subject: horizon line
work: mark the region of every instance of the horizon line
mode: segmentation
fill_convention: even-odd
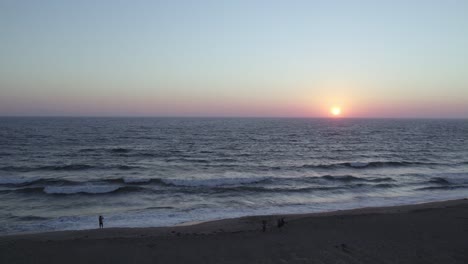
[[[215,119],[221,118],[230,119],[240,118],[247,119],[433,119],[464,120],[468,120],[468,117],[390,117],[347,117],[307,116],[213,116],[208,115],[206,116],[200,116],[178,115],[160,115],[162,116],[154,115],[0,115],[0,118],[179,118],[208,119],[210,118]]]

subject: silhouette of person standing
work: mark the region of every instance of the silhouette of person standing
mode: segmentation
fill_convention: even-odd
[[[103,228],[103,219],[104,219],[102,215],[100,215],[99,218],[99,228]]]
[[[267,222],[266,220],[262,220],[262,232],[266,232]]]
[[[285,218],[280,218],[279,220],[278,218],[277,225],[278,229],[282,230],[281,229],[286,223],[284,219]]]

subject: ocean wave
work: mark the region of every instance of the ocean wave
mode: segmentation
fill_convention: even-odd
[[[92,185],[86,184],[84,185],[79,185],[51,186],[31,186],[16,188],[4,189],[0,190],[1,193],[9,193],[13,192],[20,193],[37,194],[60,195],[85,194],[93,195],[94,194],[107,194],[120,193],[139,192],[147,190],[143,187],[137,186],[113,185]]]
[[[129,170],[139,168],[138,166],[126,165],[114,165],[100,166],[84,164],[70,164],[68,165],[51,165],[31,167],[25,166],[10,166],[0,167],[0,170],[4,171],[15,172],[22,172],[43,171],[79,171],[97,169],[108,169]]]
[[[161,179],[162,182],[169,185],[188,187],[207,187],[226,186],[239,185],[257,183],[264,181],[272,178],[266,177],[254,177],[250,178],[224,178],[202,179]]]
[[[397,187],[399,186],[395,184],[383,183],[381,184],[372,185],[374,186],[372,187],[381,188],[392,188]]]
[[[135,152],[130,154],[125,154],[125,156],[138,157],[158,158],[166,158],[170,155],[166,153],[144,152]]]
[[[175,207],[169,206],[152,206],[148,207],[144,207],[144,208],[131,209],[127,211],[135,212],[139,212],[151,210],[168,210],[175,209]]]
[[[42,193],[44,187],[40,187],[34,186],[36,187],[26,187],[18,188],[4,189],[0,191],[0,192],[5,193],[17,192],[20,193]]]
[[[33,221],[44,220],[51,219],[47,217],[36,216],[30,215],[26,215],[28,216],[15,216],[13,217],[21,221]]]
[[[200,179],[158,179],[164,184],[172,186],[187,187],[220,187],[243,186],[263,184],[267,185],[270,184],[286,183],[288,182],[293,183],[295,182],[300,184],[300,182],[309,183],[323,183],[323,180],[347,183],[350,182],[368,182],[372,183],[387,182],[391,182],[395,181],[392,177],[374,178],[363,178],[350,175],[333,176],[331,175],[323,175],[325,176],[311,177],[262,177],[242,178],[244,177],[236,178],[222,178]]]
[[[116,148],[84,148],[77,151],[82,152],[102,152],[119,153],[126,153],[131,152],[131,149],[124,148],[118,147]]]
[[[345,164],[355,168],[367,167],[372,163],[362,162],[353,162]]]
[[[101,193],[108,193],[113,192],[119,189],[121,187],[119,186],[89,186],[86,185],[82,186],[47,186],[43,189],[45,193],[50,194],[66,194],[87,193],[92,193],[96,194]]]
[[[94,152],[100,149],[90,148],[83,148],[85,149],[80,149],[79,152]]]
[[[18,177],[20,178],[8,177],[0,177],[0,186],[14,187],[37,186],[35,187],[56,186],[73,186],[87,184],[104,184],[108,183],[116,185],[117,184],[140,184],[157,183],[161,183],[161,180],[157,178],[135,178],[129,177],[119,178],[97,179],[84,182],[80,181],[76,181],[68,179],[56,178],[40,178],[36,177],[32,178]]]
[[[328,175],[324,175],[326,176],[319,177],[317,178],[321,178],[332,181],[337,181],[350,182],[355,181],[374,182],[385,182],[390,181],[388,182],[394,181],[394,179],[389,177],[377,178],[363,178],[350,175],[336,176]]]
[[[307,164],[302,166],[302,168],[319,168],[323,169],[336,168],[344,168],[346,167],[358,169],[366,168],[389,167],[404,167],[408,166],[431,165],[444,165],[437,163],[414,162],[396,161],[374,161],[372,162],[346,162],[327,164]]]
[[[342,165],[349,167],[356,168],[364,168],[383,167],[404,167],[408,166],[429,165],[439,165],[441,164],[434,163],[416,162],[396,161],[376,161],[372,162],[355,162],[343,163]]]
[[[383,182],[391,182],[396,181],[390,177],[382,177],[366,178],[349,175],[323,175],[325,176],[285,177],[232,177],[228,177],[204,179],[187,179],[165,178],[156,178],[130,177],[97,179],[84,182],[60,178],[27,178],[23,177],[17,178],[12,177],[4,178],[0,178],[0,186],[10,186],[14,187],[35,186],[43,187],[50,186],[82,186],[87,184],[98,185],[154,185],[152,184],[177,187],[216,187],[258,184],[265,184],[298,183],[302,182],[307,183],[323,183],[323,181],[330,181],[347,183],[350,182],[370,182],[374,183]]]
[[[278,192],[287,193],[293,193],[300,192],[307,193],[319,191],[324,191],[328,192],[335,191],[341,191],[345,190],[349,191],[354,189],[359,190],[359,188],[391,188],[398,187],[398,185],[394,184],[385,183],[381,184],[363,183],[355,183],[357,184],[352,184],[332,186],[305,186],[307,187],[299,186],[286,186],[282,187],[256,186],[243,185],[235,186],[218,186],[206,189],[205,190],[207,192],[218,192],[223,193],[227,191],[234,192],[267,192],[280,193]],[[188,192],[199,192],[204,190],[186,190]]]
[[[179,157],[175,158],[171,157],[173,158],[167,158],[166,161],[169,162],[180,162],[197,163],[203,163],[203,164],[211,162],[210,161],[210,159],[196,158],[185,158]]]
[[[457,179],[461,178],[463,179],[468,178],[468,172],[455,172],[451,173],[445,173],[437,174],[444,177],[447,177],[453,179]]]
[[[120,170],[129,170],[141,168],[137,166],[125,165],[122,165],[114,167]]]
[[[287,166],[276,165],[274,166],[262,165],[254,166],[256,169],[264,171],[281,170],[316,169],[338,169],[342,168],[361,169],[401,167],[428,166],[437,166],[460,165],[459,163],[454,164],[429,162],[391,161],[371,161],[367,162],[341,162],[325,164],[310,164]],[[235,164],[241,160],[233,158],[201,158],[179,157],[174,157],[167,153],[159,153],[135,151],[131,151],[126,149],[113,152],[120,156],[131,157],[154,158],[161,158],[167,162],[200,164],[201,166],[205,166],[225,168],[234,168],[240,166]],[[49,166],[37,167],[16,167],[12,166],[6,167],[0,167],[0,170],[11,171],[19,171],[48,170],[75,170],[98,169],[119,169],[123,170],[140,168],[139,166],[131,165],[100,165],[102,166],[83,164],[72,164],[70,165]]]
[[[434,190],[446,190],[463,189],[468,188],[468,185],[447,185],[445,186],[434,186],[422,187],[415,190],[417,190],[421,191]]]
[[[138,191],[142,189],[141,187],[122,186],[102,185],[79,185],[77,186],[46,186],[43,190],[44,193],[51,194],[105,194],[119,192],[125,192]]]
[[[108,151],[114,153],[127,153],[131,151],[130,149],[122,148],[111,148],[113,149],[109,149]]]
[[[428,181],[429,183],[442,184],[450,184],[450,183],[447,179],[440,177],[435,177],[433,178],[432,178]]]
[[[94,166],[83,164],[72,164],[68,165],[58,165],[52,166],[54,165],[40,166],[35,167],[23,166],[10,166],[0,167],[0,170],[7,171],[25,172],[36,171],[42,171],[46,170],[51,171],[72,171],[83,170],[92,169],[93,167]]]
[[[238,162],[239,160],[232,158],[214,158],[210,160],[213,162]]]
[[[88,195],[106,195],[119,193],[140,192],[145,191],[152,192],[156,191],[154,189],[141,186],[109,185],[71,185],[69,186],[50,186],[40,187],[36,186],[32,187],[27,187],[0,191],[1,192],[15,192],[33,194],[60,195],[75,195],[79,194]],[[190,188],[185,188],[188,186],[175,186],[178,187],[185,187],[175,190],[166,190],[172,193],[177,192],[187,194],[198,193],[205,193],[248,192],[256,192],[260,193],[279,192],[290,193],[301,192],[324,191],[331,191],[356,188],[364,186],[364,184],[355,184],[357,185],[339,186],[314,186],[302,187],[298,186],[294,187],[290,186],[281,187],[277,187],[246,185],[201,186],[190,186]],[[157,192],[164,192],[164,190],[157,190]]]
[[[321,186],[299,187],[273,187],[251,186],[234,186],[230,187],[226,187],[224,188],[216,187],[207,191],[212,192],[218,192],[223,193],[227,191],[236,192],[268,192],[277,193],[281,192],[288,193],[302,192],[323,191],[330,191],[348,189],[348,187],[342,186]]]
[[[3,178],[0,178],[0,186],[20,187],[29,186],[43,186],[50,185],[54,186],[69,185],[73,185],[82,184],[82,182],[64,179],[56,178],[43,178],[35,177],[27,178],[23,177],[15,178],[11,177],[5,178],[1,177]]]
[[[129,177],[125,177],[121,179],[117,179],[115,180],[121,181],[125,183],[149,183],[153,180],[150,178],[135,178]]]
[[[66,195],[69,194],[108,194],[120,192],[135,192],[139,191],[150,192],[179,192],[183,193],[198,192],[208,192],[206,193],[229,191],[237,192],[239,191],[256,192],[300,192],[329,191],[362,187],[375,188],[390,188],[395,180],[390,177],[359,177],[351,175],[325,175],[321,176],[285,177],[263,176],[265,177],[220,177],[204,179],[187,179],[152,177],[134,177],[128,176],[117,178],[107,178],[84,181],[78,181],[73,179],[55,178],[27,178],[23,177],[17,178],[12,177],[4,178],[0,182],[0,186],[7,187],[1,192],[14,192],[56,194]]]
[[[40,178],[32,178],[18,177],[0,177],[0,185],[12,186],[25,185],[30,184],[36,182],[40,180]]]
[[[39,167],[35,170],[46,170],[69,171],[86,170],[94,168],[95,167],[90,165],[84,164],[69,164],[71,165],[67,165],[49,166],[45,166]]]

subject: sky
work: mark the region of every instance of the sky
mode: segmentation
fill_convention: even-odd
[[[112,0],[40,0],[0,0],[0,116],[234,116],[257,117],[329,117],[331,107],[340,107],[342,117],[449,118],[468,118],[468,1],[440,0],[385,1],[369,0],[318,1],[242,0],[233,1],[211,0],[126,1]]]

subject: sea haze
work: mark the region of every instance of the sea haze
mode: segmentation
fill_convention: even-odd
[[[468,120],[324,119],[158,118],[0,118],[0,234],[42,231],[97,228],[97,215],[104,214],[106,227],[135,227],[175,225],[183,222],[218,219],[250,215],[317,212],[341,209],[414,203],[467,197],[468,191]]]

